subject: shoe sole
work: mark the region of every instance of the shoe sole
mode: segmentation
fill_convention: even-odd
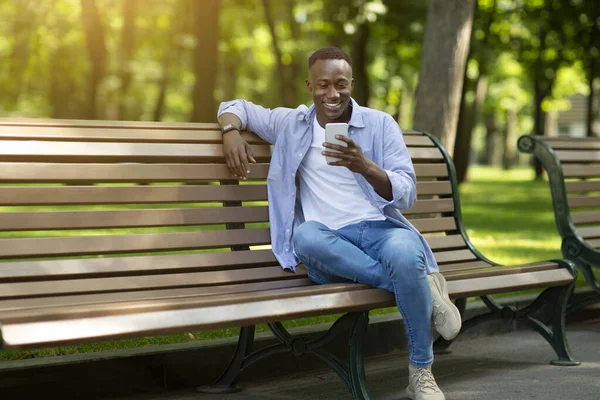
[[[460,312],[451,300],[449,300],[447,286],[445,279],[440,275],[442,274],[432,273],[431,275],[434,283],[438,290],[441,294],[441,299],[442,301],[450,311],[453,315],[456,321],[458,321],[458,326],[453,329],[448,333],[440,332],[438,329],[438,333],[446,340],[452,340],[459,334],[462,324]]]

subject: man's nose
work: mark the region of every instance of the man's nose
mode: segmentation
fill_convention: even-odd
[[[328,97],[332,99],[335,99],[339,97],[339,92],[334,88],[336,87],[331,87],[330,91],[329,89]]]

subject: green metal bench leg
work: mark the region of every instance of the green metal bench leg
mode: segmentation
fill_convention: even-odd
[[[364,355],[363,351],[364,345],[364,340],[367,330],[369,321],[368,312],[362,312],[357,316],[350,341],[350,345],[348,355],[348,365],[350,373],[351,387],[352,395],[354,400],[365,400],[370,399],[366,385],[366,379],[364,365]]]
[[[566,286],[550,288],[541,293],[530,305],[518,310],[511,306],[502,307],[489,296],[483,296],[482,299],[490,309],[490,312],[473,317],[463,323],[461,333],[481,323],[501,319],[511,321],[515,320],[524,322],[538,332],[551,345],[559,359],[550,362],[554,365],[565,366],[579,365],[580,363],[574,360],[570,352],[565,330],[565,320],[568,298],[573,290],[575,282]],[[531,316],[546,309],[546,316],[541,319]]]
[[[212,393],[216,394],[233,393],[242,390],[235,385],[243,368],[244,361],[252,350],[252,346],[254,341],[255,327],[253,324],[252,326],[242,327],[240,333],[237,347],[233,358],[228,367],[218,380],[211,385],[199,386],[196,391],[203,393]]]
[[[214,384],[198,387],[197,391],[204,393],[212,393],[219,394],[236,392],[241,390],[235,385],[242,371],[256,362],[275,354],[282,353],[291,353],[295,355],[309,354],[318,358],[330,366],[348,388],[355,400],[368,400],[369,396],[366,387],[363,352],[364,340],[368,326],[368,311],[348,313],[339,318],[323,336],[313,340],[306,340],[300,337],[292,337],[281,323],[277,322],[267,324],[273,334],[280,342],[252,352],[252,348],[255,330],[254,326],[242,328],[234,357],[226,371]],[[323,348],[333,341],[349,330],[351,331],[348,353],[346,362],[342,361],[334,355]]]

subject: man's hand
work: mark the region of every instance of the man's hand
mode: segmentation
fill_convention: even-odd
[[[223,135],[223,147],[225,159],[229,169],[238,179],[246,180],[250,170],[249,163],[257,163],[253,156],[251,147],[242,137],[240,133],[236,131],[229,131]]]
[[[326,142],[322,145],[327,149],[339,151],[340,153],[333,151],[328,151],[326,150],[321,153],[325,156],[339,158],[341,161],[330,162],[327,164],[334,166],[345,166],[351,171],[357,173],[364,174],[375,164],[365,156],[360,147],[353,140],[348,137],[337,134],[336,139],[343,141],[347,143],[347,147],[342,146]]]

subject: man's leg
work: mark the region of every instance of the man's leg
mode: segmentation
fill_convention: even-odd
[[[299,259],[303,262],[308,271],[309,278],[316,283],[360,282],[376,287],[380,287],[384,284],[389,284],[382,274],[383,269],[379,262],[373,259],[355,245],[352,239],[358,238],[358,229],[351,229],[358,225],[353,225],[344,230],[345,235],[336,230],[332,230],[323,224],[313,221],[307,221],[299,226],[295,231],[293,236],[294,250]]]
[[[431,317],[432,313],[432,297],[425,264],[424,249],[418,236],[410,230],[400,228],[386,220],[379,222],[366,222],[361,237],[360,247],[364,249],[369,256],[379,261],[392,284],[399,308],[402,314],[409,343],[410,356],[408,396],[412,399],[423,400],[444,400],[444,396],[437,384],[431,372],[431,366],[433,362],[433,351]]]

